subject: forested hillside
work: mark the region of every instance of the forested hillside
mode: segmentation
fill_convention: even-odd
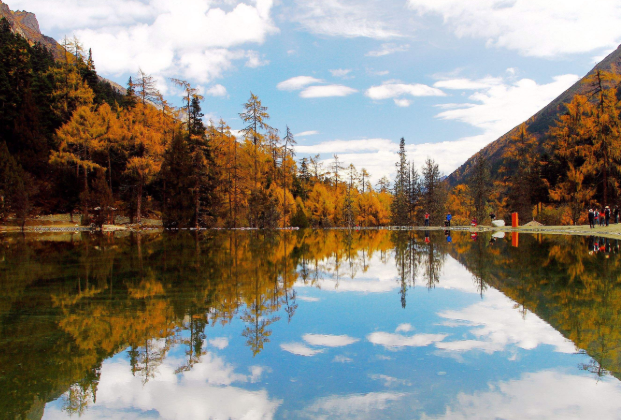
[[[242,139],[234,137],[225,121],[204,121],[201,109],[202,96],[186,80],[170,79],[185,92],[181,107],[172,107],[157,89],[153,77],[143,72],[129,79],[126,92],[121,93],[97,75],[91,51],[84,51],[78,39],[64,42],[57,58],[45,45],[25,39],[5,18],[0,27],[0,187],[2,198],[0,213],[2,220],[15,217],[23,225],[29,215],[70,212],[83,215],[82,224],[113,222],[114,215],[124,215],[139,224],[145,215],[162,219],[167,227],[251,227],[360,225],[375,226],[389,223],[391,197],[388,180],[382,180],[376,192],[365,169],[359,171],[352,165],[344,168],[337,155],[329,168],[324,168],[318,157],[294,161],[295,140],[289,127],[281,131],[269,125],[269,111],[253,93],[239,114],[245,125]]]

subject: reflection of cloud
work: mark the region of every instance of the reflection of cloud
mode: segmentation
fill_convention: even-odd
[[[312,349],[301,343],[284,343],[280,345],[281,349],[290,353],[301,356],[310,357],[315,356],[315,355],[324,351],[323,349]]]
[[[337,347],[341,347],[349,345],[359,341],[358,339],[350,337],[346,335],[332,335],[310,334],[306,334],[301,338],[309,344],[314,346]]]
[[[405,324],[400,324],[396,329],[395,331],[398,332],[408,332],[413,330],[414,328],[411,324],[407,323],[403,323]]]
[[[487,420],[504,419],[508,420],[541,419],[596,419],[601,420],[618,419],[621,412],[621,384],[615,379],[605,379],[599,382],[590,377],[573,375],[552,371],[544,371],[524,374],[520,379],[490,384],[490,390],[471,394],[460,393],[453,405],[447,407],[444,415],[434,416],[423,415],[422,419],[451,420],[465,420],[470,419]]]
[[[387,375],[381,374],[374,374],[369,376],[372,380],[375,380],[382,381],[384,386],[387,387],[391,387],[397,385],[402,385],[411,386],[411,381],[395,378]]]
[[[229,342],[228,338],[224,337],[218,337],[208,340],[208,341],[210,345],[221,350],[227,347],[229,343]]]
[[[378,410],[384,410],[389,407],[390,403],[397,401],[408,394],[403,393],[381,392],[375,392],[362,395],[333,396],[319,399],[309,406],[301,413],[303,417],[315,419],[326,419],[331,418],[346,419],[377,418]]]
[[[96,404],[89,408],[80,418],[85,420],[110,418],[119,419],[154,417],[165,419],[249,419],[272,419],[282,401],[270,400],[266,390],[248,391],[231,385],[235,383],[256,382],[262,371],[261,367],[252,367],[250,376],[235,373],[232,366],[219,357],[206,355],[201,358],[201,363],[195,365],[191,371],[178,375],[173,372],[181,360],[167,359],[159,369],[159,375],[143,385],[141,377],[132,375],[129,363],[125,360],[104,363],[101,370],[101,377],[98,387]],[[45,408],[45,418],[66,419],[68,415],[53,405]]]
[[[296,299],[299,300],[309,302],[316,302],[320,301],[320,299],[315,297],[303,296],[297,296]]]
[[[390,350],[396,350],[405,347],[424,347],[443,340],[448,336],[445,334],[418,334],[410,336],[405,336],[400,334],[396,334],[384,332],[374,332],[367,336],[368,341],[374,344],[381,345]]]
[[[523,319],[520,313],[513,308],[514,302],[497,290],[491,289],[486,292],[484,300],[461,310],[450,310],[439,313],[440,317],[447,319],[446,326],[465,326],[472,327],[470,331],[477,339],[473,340],[447,341],[435,344],[438,348],[451,351],[466,351],[478,349],[490,353],[503,350],[509,345],[513,344],[524,349],[532,349],[542,344],[554,345],[556,352],[571,353],[575,351],[574,345],[551,326],[531,312]]]

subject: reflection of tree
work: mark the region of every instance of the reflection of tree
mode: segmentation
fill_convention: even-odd
[[[619,378],[621,374],[621,277],[621,262],[619,254],[615,253],[616,248],[609,239],[553,236],[540,238],[525,236],[520,238],[520,248],[515,248],[505,241],[499,241],[483,255],[477,245],[469,242],[457,243],[452,252],[475,276],[481,278],[482,282],[501,291],[516,302],[516,308],[524,315],[530,311],[547,321],[575,344],[581,354],[588,355],[590,361],[578,367],[599,377],[609,373]]]

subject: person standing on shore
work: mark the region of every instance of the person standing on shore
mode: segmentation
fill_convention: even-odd
[[[450,212],[449,211],[446,217],[446,226],[449,227],[451,226],[451,222],[452,216]]]
[[[600,215],[598,209],[595,209],[594,212],[594,224],[596,227],[599,223],[599,217]]]
[[[430,218],[430,217],[429,213],[425,213],[425,217],[424,215],[425,221],[424,220],[425,226],[429,226]]]
[[[606,206],[604,211],[605,219],[605,226],[608,227],[609,225],[610,216],[611,212],[609,206]]]
[[[603,208],[601,212],[599,212],[599,224],[600,226],[604,226],[604,210]]]
[[[615,222],[615,224],[618,224],[619,222],[619,211],[618,206],[615,206],[613,213],[614,218]]]
[[[588,210],[588,216],[589,224],[590,228],[594,228],[595,226],[594,222],[595,214],[592,208]]]

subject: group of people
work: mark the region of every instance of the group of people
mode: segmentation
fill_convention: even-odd
[[[606,206],[601,212],[597,209],[588,209],[588,217],[590,228],[595,228],[599,223],[599,226],[609,226],[611,215],[615,224],[619,222],[619,210],[617,206],[611,211],[610,206]]]

